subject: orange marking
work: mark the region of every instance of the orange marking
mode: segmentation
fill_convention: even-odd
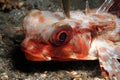
[[[52,19],[53,18],[49,17],[48,16],[47,21],[51,21]]]
[[[116,47],[118,48],[115,48],[115,51],[119,53],[120,53],[120,47]]]
[[[40,16],[39,20],[42,24],[45,20],[43,16]]]
[[[110,56],[114,56],[114,54],[112,53],[110,53]]]
[[[109,17],[113,20],[117,19],[114,17],[115,16],[110,15]]]
[[[95,22],[89,22],[90,25],[95,25]]]
[[[113,43],[109,40],[104,40],[111,46],[113,46]]]
[[[36,17],[40,15],[42,12],[38,11],[40,12],[36,12],[32,14],[32,17]]]
[[[101,50],[99,51],[105,53],[107,51],[105,47],[98,48]]]
[[[104,16],[96,14],[92,15],[96,17],[97,17],[103,20],[107,19],[104,17]]]
[[[109,30],[111,30],[115,29],[116,25],[116,22],[112,21],[110,22],[108,22],[107,25],[109,28]]]
[[[109,35],[109,39],[111,40],[115,39],[114,36],[115,35]]]
[[[102,60],[106,62],[107,60],[108,62],[108,57],[106,56],[100,56],[99,54],[99,56]]]
[[[57,17],[61,16],[57,13],[53,14]]]

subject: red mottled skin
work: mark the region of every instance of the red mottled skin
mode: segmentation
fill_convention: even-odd
[[[24,32],[26,37],[22,43],[22,49],[25,53],[27,59],[33,61],[45,61],[56,60],[61,61],[80,60],[93,60],[97,59],[99,60],[101,69],[105,78],[109,80],[110,79],[111,80],[115,79],[120,80],[120,64],[118,60],[116,59],[120,59],[120,20],[117,16],[110,14],[106,12],[110,7],[112,3],[113,2],[108,3],[109,2],[106,0],[105,4],[102,5],[96,12],[96,13],[88,12],[84,14],[83,12],[79,11],[70,11],[70,18],[66,18],[63,14],[62,12],[55,12],[45,11],[33,10],[24,18],[23,22],[23,26]],[[107,6],[106,5],[108,2]]]

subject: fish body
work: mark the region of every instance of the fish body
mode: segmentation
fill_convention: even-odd
[[[98,44],[97,43],[98,40],[102,42],[103,41],[107,42],[108,45],[110,40],[112,43],[116,43],[119,42],[120,38],[119,32],[119,27],[120,25],[119,20],[120,19],[115,16],[107,13],[95,14],[97,13],[91,13],[87,15],[80,11],[71,11],[71,18],[65,18],[62,12],[54,12],[45,11],[33,10],[29,15],[25,17],[23,22],[23,26],[26,36],[26,37],[22,44],[24,49],[28,50],[28,51],[33,49],[34,50],[34,45],[28,46],[26,45],[30,42],[28,41],[35,43],[36,46],[35,49],[38,45],[38,51],[39,51],[37,55],[45,55],[43,60],[43,61],[46,60],[45,58],[48,54],[49,59],[51,60],[58,59],[58,61],[61,57],[67,59],[81,59],[86,60],[93,59],[97,59],[97,48],[96,50]],[[66,39],[62,41],[58,38],[62,37]],[[30,53],[32,54],[33,52],[33,56],[34,55],[34,51]],[[39,47],[41,48],[43,49],[39,49]],[[30,59],[35,60],[31,58],[30,58]],[[40,58],[41,60],[43,59],[41,58]],[[37,59],[36,57],[34,58]]]
[[[25,38],[22,43],[22,49],[25,53],[25,55],[28,60],[35,61],[47,61],[56,60],[61,61],[80,60],[94,60],[98,59],[100,63],[100,66],[104,76],[106,79],[110,79],[112,80],[114,78],[119,80],[120,78],[120,64],[118,60],[116,59],[120,59],[120,19],[116,16],[106,12],[105,13],[102,9],[102,12],[96,11],[96,13],[88,13],[86,14],[81,11],[70,11],[70,18],[66,18],[62,12],[41,11],[39,10],[33,10],[24,18],[23,23],[23,29],[25,34]]]

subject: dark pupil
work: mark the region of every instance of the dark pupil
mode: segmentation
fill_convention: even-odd
[[[65,40],[67,36],[65,32],[61,33],[59,37],[60,41],[65,41]]]

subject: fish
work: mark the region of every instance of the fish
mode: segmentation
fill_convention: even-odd
[[[49,61],[54,60],[59,61],[63,61],[84,60],[98,60],[101,68],[102,74],[106,80],[120,80],[120,64],[118,60],[119,58],[120,60],[120,19],[115,15],[110,14],[112,13],[108,13],[109,8],[113,5],[114,1],[112,0],[105,0],[105,1],[95,12],[91,12],[88,5],[89,4],[87,1],[87,7],[86,12],[80,11],[81,10],[71,11],[69,13],[69,18],[62,12],[43,11],[37,10],[33,10],[28,13],[25,17],[23,21],[23,31],[25,35],[25,39],[23,41],[21,45],[21,47],[25,54],[26,59],[32,61]]]

